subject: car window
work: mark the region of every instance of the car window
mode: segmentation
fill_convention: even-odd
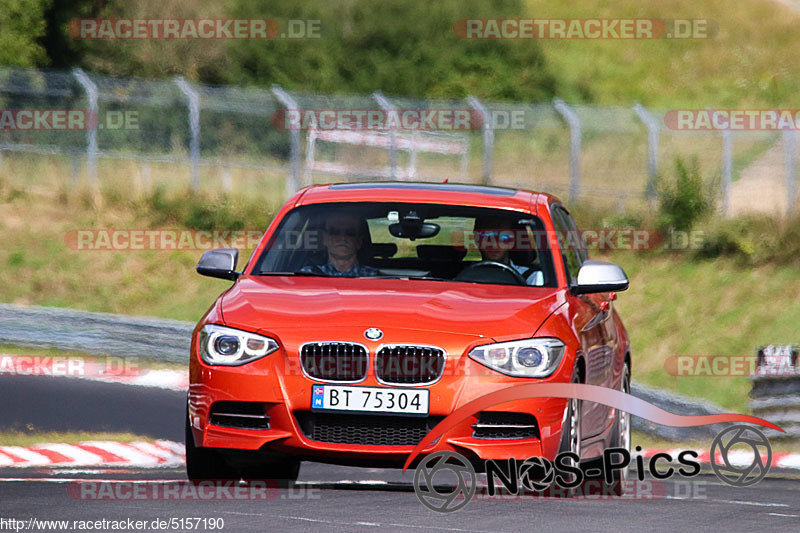
[[[582,244],[583,241],[579,238],[581,234],[579,231],[572,215],[560,206],[558,209],[571,233],[574,237],[572,240],[573,244],[578,242],[578,246],[575,247],[579,258],[579,263],[582,265],[588,258],[588,251]]]
[[[286,215],[260,255],[252,271],[256,275],[282,274],[360,277],[390,277],[448,281],[555,287],[557,283],[551,254],[547,245],[542,220],[531,215],[514,211],[463,206],[393,202],[354,202],[315,204],[297,207]],[[343,267],[336,263],[338,256],[330,251],[326,243],[334,247],[344,246],[342,253],[347,253],[347,245],[334,243],[335,239],[349,240],[349,250],[356,248],[357,258]],[[341,228],[330,228],[331,217],[336,217]],[[499,265],[479,265],[486,262],[503,263]],[[331,236],[330,229],[336,233],[335,238]]]
[[[482,258],[477,246],[471,246],[469,233],[473,230],[475,218],[444,216],[436,218],[435,222],[441,228],[438,234],[432,237],[424,239],[424,242],[394,237],[388,228],[393,222],[387,217],[374,218],[367,220],[370,236],[370,241],[374,243],[394,243],[399,248],[392,257],[397,259],[404,258],[415,258],[419,257],[418,246],[450,246],[454,243],[458,245],[466,243],[466,253],[464,260],[478,261]]]
[[[552,206],[551,212],[553,223],[558,236],[559,246],[561,250],[568,282],[571,285],[576,283],[579,270],[583,260],[579,254],[579,246],[576,246],[576,241],[578,234],[570,215],[563,209],[557,206]]]

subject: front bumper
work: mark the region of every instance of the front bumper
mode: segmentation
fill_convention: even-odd
[[[320,383],[304,375],[300,365],[297,345],[282,344],[280,350],[264,358],[239,367],[211,367],[201,361],[194,345],[190,369],[189,415],[195,443],[205,447],[271,452],[296,456],[303,459],[350,464],[403,465],[414,445],[379,445],[313,440],[302,421],[311,411],[312,386]],[[473,426],[478,420],[478,413],[466,419],[424,450],[423,455],[439,451],[454,451],[473,459],[525,459],[534,455],[553,459],[558,452],[567,400],[542,398],[515,401],[491,407],[492,412],[530,413],[538,426],[538,438],[492,439],[476,437]],[[502,375],[464,356],[474,345],[487,342],[471,338],[467,344],[464,337],[437,333],[435,343],[449,353],[442,378],[426,387],[430,392],[429,415],[434,423],[468,402],[495,391],[532,381]],[[211,424],[209,415],[212,405],[220,401],[259,402],[264,404],[269,420],[269,429],[249,429]],[[569,381],[572,363],[566,354],[555,374],[542,381]],[[402,342],[429,346],[431,333],[406,330]],[[370,364],[366,379],[355,385],[363,386],[395,388],[379,383]],[[338,331],[338,338],[359,338],[353,334],[363,332],[363,328],[354,328],[354,332]],[[378,346],[366,344],[372,355]]]

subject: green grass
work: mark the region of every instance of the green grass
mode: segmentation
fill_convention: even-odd
[[[10,185],[0,186],[0,199],[4,215],[0,221],[0,231],[4,244],[0,253],[0,263],[5,273],[0,279],[0,294],[4,302],[61,307],[71,307],[92,311],[154,316],[193,321],[198,320],[219,294],[229,286],[229,282],[198,276],[193,270],[203,250],[182,251],[144,250],[78,250],[70,246],[69,231],[85,229],[180,229],[190,227],[229,229],[231,225],[263,231],[274,212],[272,202],[251,202],[249,210],[240,210],[236,201],[224,198],[184,197],[183,201],[133,198],[112,203],[105,198],[103,208],[97,209],[88,206],[80,190],[64,194],[49,190],[23,189],[25,194],[14,194]],[[246,261],[249,251],[243,249],[240,264]]]
[[[800,64],[795,59],[800,53],[800,41],[796,31],[800,12],[773,0],[759,0],[733,3],[728,0],[709,0],[702,2],[678,0],[644,3],[634,0],[585,0],[581,2],[553,2],[545,0],[526,0],[530,16],[538,18],[621,18],[710,19],[719,27],[719,34],[710,39],[662,40],[552,40],[538,41],[551,72],[557,73],[562,90],[573,93],[560,95],[566,100],[628,105],[638,101],[645,105],[665,108],[698,107],[732,108],[745,107],[792,106],[800,87]]]
[[[87,441],[114,441],[119,442],[152,441],[152,437],[145,437],[129,433],[85,432],[41,432],[31,428],[29,432],[11,431],[0,431],[0,446],[31,446],[39,444],[58,443],[72,444]]]

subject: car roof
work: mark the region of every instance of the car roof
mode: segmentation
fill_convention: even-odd
[[[298,199],[297,205],[336,202],[368,202],[395,201],[444,204],[506,209],[537,212],[539,207],[546,207],[550,203],[558,200],[550,195],[526,190],[473,184],[417,182],[357,182],[353,183],[340,183],[311,186],[305,189]]]

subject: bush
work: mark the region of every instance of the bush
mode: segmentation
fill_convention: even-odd
[[[168,196],[163,189],[157,188],[143,200],[142,205],[138,206],[141,211],[153,215],[152,223],[156,226],[171,224],[192,229],[207,230],[265,230],[275,215],[275,206],[265,204],[262,200],[239,198],[223,194],[215,195],[188,192],[180,195]]]
[[[726,256],[732,257],[747,265],[752,265],[768,263],[787,264],[800,262],[800,218],[796,218],[783,225],[768,216],[751,216],[717,221],[704,230],[703,245],[693,253],[693,258],[703,260]]]
[[[763,232],[757,230],[753,220],[749,219],[720,220],[714,225],[704,230],[703,242],[700,248],[694,251],[693,258],[704,260],[712,259],[723,256],[731,256],[739,259],[746,263],[753,263],[756,251],[756,247],[753,240],[753,234],[759,235]]]
[[[713,204],[704,188],[697,159],[693,158],[689,166],[679,156],[675,162],[675,179],[671,181],[659,181],[658,199],[659,204],[658,227],[663,231],[688,231],[711,212]]]

